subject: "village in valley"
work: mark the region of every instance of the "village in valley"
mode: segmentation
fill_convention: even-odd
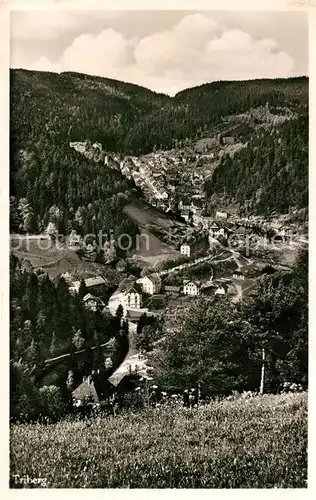
[[[71,148],[95,161],[104,163],[108,168],[119,169],[124,176],[133,180],[143,194],[143,199],[135,200],[126,207],[126,213],[138,223],[143,236],[148,238],[148,248],[137,248],[128,252],[122,267],[122,259],[116,268],[136,265],[136,272],[117,272],[118,286],[106,299],[103,291],[109,287],[105,272],[98,274],[98,268],[80,278],[74,279],[71,270],[60,274],[66,281],[72,294],[79,294],[81,286],[86,291],[81,300],[89,311],[115,316],[120,308],[122,319],[128,322],[131,339],[138,328],[138,322],[159,322],[165,332],[174,331],[185,313],[189,302],[200,295],[211,302],[222,301],[224,309],[227,300],[237,303],[250,292],[256,283],[256,279],[264,274],[286,269],[291,263],[295,249],[306,242],[306,228],[294,223],[290,215],[265,218],[258,216],[240,216],[224,207],[210,207],[203,190],[205,176],[211,176],[214,165],[220,155],[229,154],[233,156],[236,149],[247,146],[237,142],[233,136],[198,140],[195,144],[171,151],[157,152],[140,157],[120,157],[114,154],[105,154],[100,143],[70,143]],[[146,358],[140,356],[133,345],[127,357],[110,379],[117,384],[132,373],[150,379],[150,368],[146,364]],[[71,236],[72,247],[75,251],[80,237],[73,232]],[[87,384],[86,376],[83,385],[91,396],[91,384]],[[78,393],[81,399],[84,391],[81,387]],[[110,266],[117,260],[115,254]]]
[[[238,214],[233,207],[211,202],[206,196],[204,187],[206,179],[211,177],[222,156],[228,154],[231,158],[247,145],[236,136],[215,136],[177,145],[170,151],[158,151],[138,157],[105,152],[100,143],[72,142],[70,148],[91,160],[116,170],[133,182],[141,195],[131,197],[123,211],[138,225],[140,233],[135,246],[119,257],[115,241],[108,241],[101,250],[95,241],[87,242],[73,229],[52,260],[44,255],[18,250],[15,254],[20,258],[29,259],[36,268],[48,271],[53,278],[64,278],[71,295],[79,295],[86,309],[92,313],[116,317],[119,310],[121,319],[128,325],[130,346],[127,356],[109,379],[118,391],[118,385],[133,373],[146,379],[150,377],[150,367],[135,345],[136,332],[142,331],[138,324],[155,324],[165,333],[176,331],[192,301],[201,296],[210,303],[222,301],[224,309],[228,301],[237,303],[251,292],[260,276],[289,269],[296,249],[306,243],[307,227],[298,222],[299,214],[260,216]],[[74,394],[76,403],[91,398],[99,405],[100,398],[95,396],[94,376],[90,379],[86,377]],[[49,223],[46,230],[36,238],[47,238],[57,245],[59,238],[54,224]],[[104,250],[103,264],[98,264],[97,257]]]
[[[10,414],[10,488],[111,488],[163,489],[306,488],[307,480],[309,353],[309,153],[310,122],[308,62],[308,17],[305,12],[224,9],[196,11],[192,10],[89,9],[68,11],[56,8],[28,11],[18,8],[10,11],[10,167],[9,184],[10,292],[3,330],[9,328]]]

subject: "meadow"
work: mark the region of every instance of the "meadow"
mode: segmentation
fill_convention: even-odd
[[[20,259],[24,259],[28,260],[35,270],[39,268],[46,272],[52,280],[61,274],[68,272],[77,279],[89,277],[92,275],[107,274],[109,267],[96,262],[91,262],[80,259],[75,250],[67,248],[66,244],[60,242],[56,243],[48,238],[35,235],[29,237],[21,235],[18,238],[13,235],[11,238],[11,249],[13,254]]]
[[[134,201],[124,207],[124,212],[138,225],[141,235],[136,251],[132,250],[132,254],[136,253],[139,265],[153,266],[154,264],[166,261],[170,259],[179,257],[180,253],[172,246],[164,242],[159,236],[161,229],[168,231],[175,224],[169,218],[152,207],[147,205],[143,201]]]
[[[296,394],[266,395],[247,399],[239,398],[233,401],[212,402],[196,409],[187,409],[177,406],[163,406],[135,411],[129,410],[110,417],[98,416],[80,421],[66,420],[53,424],[12,424],[10,441],[11,453],[10,485],[15,488],[14,475],[46,478],[46,487],[51,488],[273,488],[307,488],[307,393]]]

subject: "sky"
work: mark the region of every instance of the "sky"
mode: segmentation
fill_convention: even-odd
[[[73,71],[112,78],[141,85],[156,91],[173,95],[182,89],[218,80],[240,80],[308,75],[308,21],[306,12],[230,11],[79,11],[11,11],[11,67],[57,72]]]

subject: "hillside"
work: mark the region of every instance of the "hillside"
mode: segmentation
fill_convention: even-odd
[[[213,402],[197,409],[189,410],[177,405],[123,412],[114,418],[97,417],[82,421],[61,421],[56,424],[16,424],[11,427],[11,487],[16,488],[22,487],[14,481],[14,475],[46,478],[46,487],[83,488],[303,488],[307,487],[307,393],[296,394],[268,395],[246,399],[240,398],[234,401]]]
[[[238,145],[232,162],[227,154],[210,165],[211,176],[205,187],[209,199],[216,203],[216,195],[221,203],[234,205],[239,209],[263,214],[272,209],[282,213],[294,208],[307,207],[308,163],[308,79],[304,77],[286,79],[227,82],[215,82],[179,92],[174,98],[159,94],[139,86],[114,80],[68,72],[59,74],[22,70],[11,70],[11,194],[19,199],[26,198],[36,219],[26,225],[31,229],[41,230],[50,220],[50,209],[57,206],[63,213],[59,221],[60,231],[68,233],[74,227],[78,229],[75,214],[80,207],[89,205],[94,200],[90,217],[85,216],[82,231],[86,233],[102,228],[102,221],[112,214],[113,218],[105,226],[109,228],[119,224],[119,220],[124,221],[124,232],[135,234],[135,229],[122,213],[122,207],[126,201],[118,201],[117,196],[133,189],[134,185],[119,174],[77,155],[69,147],[69,142],[88,140],[102,144],[103,150],[124,155],[142,155],[158,148],[163,150],[190,147],[203,138],[232,135]]]
[[[43,134],[54,143],[66,144],[70,141],[82,140],[88,137],[96,141],[100,141],[108,150],[119,151],[125,149],[126,135],[135,122],[139,121],[145,113],[154,113],[170,99],[166,96],[158,94],[139,86],[109,79],[68,72],[59,74],[24,70],[11,70],[11,141],[21,144],[29,140],[37,141]]]

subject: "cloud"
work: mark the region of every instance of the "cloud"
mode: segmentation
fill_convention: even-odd
[[[143,38],[129,38],[112,29],[106,29],[97,34],[88,33],[77,36],[56,61],[50,61],[44,56],[33,63],[32,68],[54,71],[70,70],[124,80],[146,86],[154,90],[168,93],[172,95],[183,88],[217,80],[234,80],[260,78],[286,77],[292,74],[295,64],[289,54],[281,50],[274,39],[255,39],[248,33],[240,29],[228,29],[203,14],[190,14],[183,17],[182,20],[167,30],[157,32]],[[56,21],[51,20],[51,29]]]
[[[98,11],[72,10],[64,10],[62,2],[60,6],[62,10],[59,10],[55,0],[46,0],[46,6],[54,6],[54,10],[50,10],[12,11],[11,16],[11,39],[16,40],[54,40],[58,39],[61,35],[83,31],[87,25],[92,24],[97,21],[103,21],[117,19],[124,15],[124,11]],[[68,7],[72,7],[68,0]]]
[[[26,40],[30,39],[39,40],[50,40],[55,39],[60,36],[63,32],[76,30],[80,25],[82,14],[65,10],[62,14],[56,10],[54,11],[20,11],[12,12],[11,31],[11,39],[16,40]]]

